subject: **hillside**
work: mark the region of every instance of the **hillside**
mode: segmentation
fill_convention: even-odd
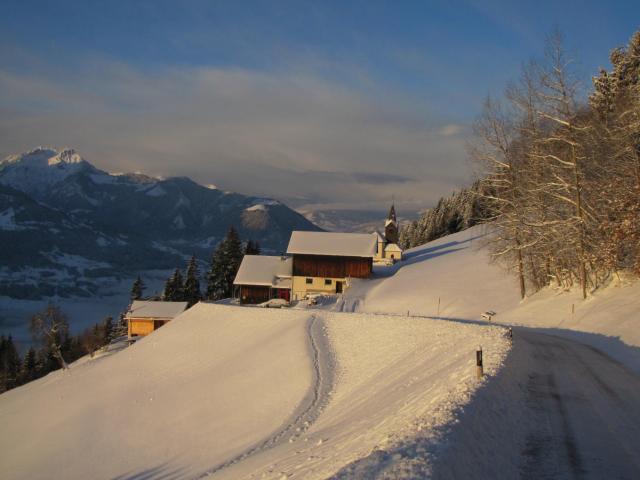
[[[69,372],[57,372],[0,396],[0,419],[6,432],[0,440],[3,468],[7,478],[76,478],[265,478],[346,479],[369,478],[496,478],[569,476],[577,470],[634,479],[634,439],[638,435],[637,410],[640,380],[632,371],[638,358],[639,285],[611,286],[580,303],[573,294],[548,290],[521,302],[515,282],[489,263],[480,226],[408,251],[406,261],[376,271],[377,279],[358,282],[336,303],[310,308],[275,310],[201,303],[130,348],[77,362]],[[480,314],[494,309],[496,322],[534,326],[544,318],[544,329],[516,328],[512,347],[503,327],[490,325]],[[483,345],[487,378],[480,383],[474,378],[475,348]],[[627,369],[600,352],[572,341],[574,337],[593,345],[625,362]],[[574,322],[566,320],[571,304],[575,304]],[[573,436],[567,436],[563,422],[570,426]]]
[[[156,179],[140,174],[110,174],[95,167],[73,150],[39,149],[0,161],[0,239],[4,247],[0,252],[0,294],[15,298],[37,299],[43,297],[95,296],[104,293],[106,280],[114,284],[124,278],[130,279],[141,271],[176,268],[194,253],[202,260],[208,259],[212,250],[231,226],[237,227],[242,239],[258,241],[265,251],[280,252],[284,250],[292,230],[319,230],[301,215],[275,200],[226,192],[211,186],[205,187],[187,178]]]
[[[57,478],[132,478],[145,477],[195,478],[208,472],[216,478],[243,478],[253,475],[281,478],[280,472],[295,472],[296,478],[325,478],[341,467],[416,430],[432,430],[450,420],[454,408],[465,401],[478,384],[473,379],[473,348],[479,342],[487,346],[487,370],[494,373],[509,346],[501,329],[423,320],[299,310],[279,311],[199,304],[162,329],[125,350],[72,366],[70,372],[57,372],[0,396],[0,417],[4,430],[0,443],[4,477],[14,479]],[[455,345],[456,354],[448,355]]]
[[[544,329],[554,334],[569,337],[599,348],[640,372],[640,354],[635,347],[640,346],[640,282],[611,278],[607,285],[593,292],[585,301],[577,290],[566,291],[555,287],[549,287],[521,301],[516,279],[490,263],[490,256],[484,246],[487,236],[486,227],[476,226],[406,251],[406,260],[390,268],[381,268],[378,273],[380,278],[371,282],[358,283],[346,293],[344,301],[339,307],[344,310],[381,313],[396,313],[409,311],[411,315],[457,319],[480,319],[483,312],[494,311],[493,322],[512,326],[519,325]]]

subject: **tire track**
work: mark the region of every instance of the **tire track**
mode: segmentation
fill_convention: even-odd
[[[310,390],[302,401],[297,411],[283,426],[268,437],[244,452],[222,463],[197,478],[203,478],[212,476],[225,469],[241,462],[252,456],[275,447],[287,441],[292,442],[309,429],[322,412],[328,402],[330,393],[333,387],[334,375],[334,363],[328,340],[324,331],[324,320],[313,314],[307,323],[307,339],[310,349],[313,373],[313,383]]]

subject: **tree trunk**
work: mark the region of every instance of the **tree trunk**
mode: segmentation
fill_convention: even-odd
[[[69,368],[68,365],[64,359],[60,350],[56,345],[54,352],[55,350],[55,355],[58,360],[60,363],[62,369],[65,370]]]

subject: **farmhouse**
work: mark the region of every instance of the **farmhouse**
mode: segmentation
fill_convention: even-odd
[[[330,294],[343,292],[350,278],[367,278],[371,276],[373,260],[377,250],[377,237],[372,234],[364,234],[321,232],[311,232],[293,231],[291,237],[287,251],[293,258],[292,271],[292,298],[296,300],[303,299],[307,294],[314,293]]]
[[[292,232],[285,256],[269,256],[245,255],[234,281],[234,296],[243,304],[257,304],[279,297],[288,301],[305,299],[309,294],[340,294],[349,286],[350,278],[370,278],[373,268],[373,262],[389,264],[402,259],[402,249],[397,245],[398,235],[398,226],[394,207],[392,204],[385,226],[384,236],[377,232],[370,234],[296,231]]]
[[[184,311],[187,307],[187,302],[144,301],[138,300],[134,300],[126,316],[128,323],[128,335],[129,339],[135,336],[145,336],[151,333]]]
[[[292,282],[292,259],[288,257],[275,256],[245,255],[234,281],[235,296],[244,304],[252,304],[261,303],[274,298],[280,298],[290,301]]]

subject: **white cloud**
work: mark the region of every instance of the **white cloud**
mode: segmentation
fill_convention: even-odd
[[[469,179],[464,143],[457,135],[463,128],[439,118],[437,112],[424,111],[415,100],[368,84],[366,94],[308,72],[296,71],[262,72],[238,69],[206,68],[169,68],[153,71],[140,71],[126,65],[97,62],[82,71],[56,71],[28,75],[0,70],[0,143],[3,155],[20,152],[41,144],[73,146],[100,168],[121,171],[141,170],[153,175],[187,175],[204,184],[213,183],[226,190],[273,196],[297,203],[342,205],[355,208],[383,208],[394,194],[398,203],[421,209]]]
[[[452,124],[448,124],[441,127],[438,131],[438,133],[443,136],[453,136],[458,134],[462,132],[463,131],[463,127],[462,125]]]

